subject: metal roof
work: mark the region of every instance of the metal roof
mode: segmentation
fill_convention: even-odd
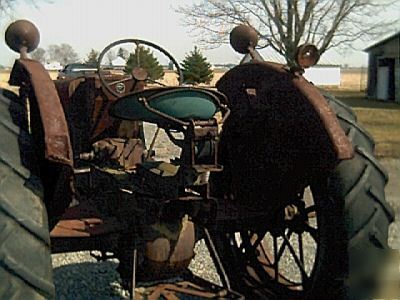
[[[395,38],[400,36],[400,31],[396,33],[376,43],[372,45],[367,48],[366,48],[362,51],[368,52],[372,49],[377,47],[390,41]]]

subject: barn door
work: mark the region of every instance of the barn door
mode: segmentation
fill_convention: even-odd
[[[377,80],[377,99],[387,101],[389,97],[389,66],[380,66],[378,67]]]
[[[377,79],[377,99],[387,101],[394,100],[395,96],[395,74],[394,70],[395,64],[395,60],[392,58],[383,58],[378,60]]]

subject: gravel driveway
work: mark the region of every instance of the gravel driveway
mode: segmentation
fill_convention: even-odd
[[[121,288],[119,275],[116,270],[118,264],[118,260],[111,260],[103,262],[98,262],[87,252],[75,252],[67,254],[56,254],[52,255],[54,271],[54,277],[57,295],[57,299],[69,299],[73,300],[82,299],[127,299],[128,293]],[[389,172],[390,180],[386,190],[387,199],[395,210],[397,219],[390,229],[389,243],[392,248],[400,249],[400,159],[384,159],[380,161]],[[207,250],[201,240],[196,246],[196,257],[191,263],[190,267],[194,273],[215,283],[219,283],[219,279]],[[169,143],[168,139],[163,132],[160,132],[159,142],[156,144],[155,149],[158,156],[163,159],[168,158],[168,153],[173,153],[177,154],[180,151],[175,146]],[[154,131],[154,126],[150,125],[146,125],[145,129],[146,133],[147,143],[151,142],[151,135]]]

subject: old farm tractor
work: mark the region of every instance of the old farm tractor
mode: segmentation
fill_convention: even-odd
[[[165,86],[150,74],[141,61],[140,51],[150,48],[167,59],[179,75],[180,84],[183,78],[178,62],[163,48],[144,40],[128,39],[112,43],[101,52],[96,72],[53,81],[40,63],[27,57],[39,44],[39,32],[32,23],[22,20],[9,25],[5,37],[8,46],[20,54],[11,72],[9,84],[19,87],[19,96],[3,89],[0,104],[0,299],[51,299],[55,297],[50,253],[98,250],[98,259],[117,258],[123,286],[137,299],[197,299],[202,298],[237,299],[363,299],[371,297],[378,272],[387,251],[388,226],[393,220],[393,211],[385,200],[384,189],[389,177],[373,156],[375,144],[370,135],[357,124],[355,114],[347,106],[316,88],[302,76],[304,69],[315,64],[320,56],[312,44],[299,47],[292,67],[263,61],[256,48],[258,38],[254,30],[245,26],[235,27],[230,36],[232,48],[245,56],[241,64],[228,71],[218,82],[215,89],[184,86]],[[222,283],[219,287],[197,277],[186,268],[194,255],[194,245],[200,238],[204,240]],[[160,132],[164,131],[171,143],[180,150],[171,159],[160,160],[153,148]],[[128,49],[132,63],[130,69],[114,62],[116,49]],[[144,126],[149,123],[156,127],[153,139],[144,139]],[[144,293],[134,292],[146,282]]]

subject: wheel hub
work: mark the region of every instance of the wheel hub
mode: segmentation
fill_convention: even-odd
[[[284,219],[285,227],[289,229],[298,234],[302,233],[306,231],[306,227],[308,224],[308,215],[305,207],[305,203],[303,200],[299,200],[294,203],[289,205],[284,208]]]

